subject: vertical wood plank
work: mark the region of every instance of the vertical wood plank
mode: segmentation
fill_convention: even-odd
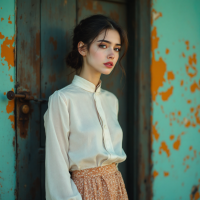
[[[151,128],[150,125],[151,100],[150,87],[150,43],[150,0],[142,0],[140,1],[128,1],[128,10],[127,14],[128,22],[129,49],[128,54],[128,85],[128,107],[130,108],[130,112],[128,114],[128,129],[131,134],[130,134],[128,142],[128,175],[129,173],[128,187],[127,187],[130,200],[131,199],[140,200],[144,200],[151,199],[151,169],[150,158],[151,154],[150,143],[151,142],[150,133]]]
[[[74,28],[76,24],[76,0],[66,1],[67,0],[53,1],[43,0],[41,3],[41,42],[42,40],[41,49],[41,94],[42,98],[48,98],[54,91],[66,86],[70,83],[73,77],[67,75],[72,71],[65,65],[65,58],[67,54],[71,49],[72,42],[71,35]],[[41,146],[44,147],[45,143],[45,131],[43,125],[43,115],[47,108],[47,104],[42,105],[41,119],[42,117],[41,136]]]
[[[38,152],[40,145],[40,105],[32,101],[30,102],[20,102],[18,99],[17,104],[17,186],[18,190],[17,192],[18,200],[30,199],[35,200],[40,198],[41,191],[40,186],[41,179],[40,178],[40,162]],[[28,1],[24,0],[18,0],[17,3],[17,72],[17,92],[27,91],[36,98],[40,98],[40,0],[32,0]],[[20,107],[24,104],[30,105],[30,114],[29,119],[23,121],[19,120],[20,116]]]

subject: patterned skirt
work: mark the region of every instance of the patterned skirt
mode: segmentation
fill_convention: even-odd
[[[128,200],[128,197],[124,182],[121,174],[120,171],[118,171],[115,163],[112,163],[112,164],[100,167],[91,168],[82,170],[77,170],[72,172],[72,179],[77,187],[78,190],[81,195],[83,200]]]

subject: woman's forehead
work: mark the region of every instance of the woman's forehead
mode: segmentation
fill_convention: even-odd
[[[122,43],[119,41],[121,41],[120,36],[118,32],[118,31],[111,29],[107,29],[109,30],[104,30],[99,34],[95,40],[95,41],[102,40],[106,40],[114,44],[118,44]]]

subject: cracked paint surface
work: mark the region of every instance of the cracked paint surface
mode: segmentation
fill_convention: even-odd
[[[151,132],[152,150],[151,162],[153,163],[152,174],[153,179],[152,186],[153,195],[152,199],[157,200],[179,200],[177,199],[187,200],[200,199],[200,104],[200,13],[198,8],[200,7],[200,1],[176,1],[152,0],[151,13],[151,77],[152,113],[151,118],[152,128]]]
[[[0,59],[0,78],[1,82],[0,87],[0,131],[0,158],[1,162],[0,167],[0,175],[1,179],[0,188],[0,199],[4,199],[15,200],[16,177],[15,164],[16,166],[15,149],[15,130],[14,101],[8,101],[6,94],[10,90],[14,91],[15,77],[15,64],[14,60],[15,56],[14,52],[15,48],[15,0],[2,0],[0,10]]]

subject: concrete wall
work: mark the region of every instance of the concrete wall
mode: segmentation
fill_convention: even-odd
[[[152,174],[154,178],[153,185],[153,200],[177,200],[200,199],[200,62],[200,1],[196,0],[178,0],[174,1],[170,0],[153,0],[151,7],[152,16],[151,25],[152,59],[151,70],[152,118],[152,159],[153,167]]]
[[[14,91],[15,79],[15,63],[14,59],[15,41],[15,0],[1,0],[0,3],[0,65],[0,199],[4,200],[11,200],[15,199],[16,177],[15,164],[16,166],[15,149],[15,135],[14,112],[14,101],[8,101],[6,95],[7,91],[12,90]]]

